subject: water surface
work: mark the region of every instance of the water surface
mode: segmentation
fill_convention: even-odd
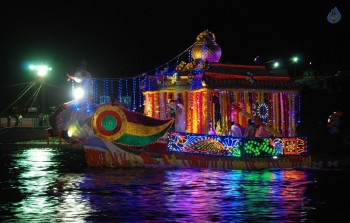
[[[1,146],[0,151],[1,182],[0,187],[0,222],[202,222],[345,222],[349,219],[348,208],[350,184],[347,179],[349,175],[349,170],[308,170],[278,169],[253,171],[204,169],[196,168],[177,168],[161,169],[149,168],[127,169],[110,169],[90,168],[86,167],[82,151],[78,149],[38,148],[29,147],[25,148]]]

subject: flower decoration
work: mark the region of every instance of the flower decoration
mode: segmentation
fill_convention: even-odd
[[[194,69],[194,63],[193,62],[189,62],[189,64],[188,62],[184,68],[184,70],[189,70]]]
[[[205,42],[215,41],[215,39],[216,39],[214,34],[211,32],[207,30],[205,30],[196,37],[196,42],[207,43]]]
[[[253,77],[253,74],[249,72],[247,72],[247,76],[246,80],[251,84],[253,84],[255,81]]]
[[[176,74],[175,72],[171,78],[171,83],[174,84],[177,82],[178,78],[177,72]]]
[[[185,69],[186,63],[187,62],[182,61],[177,65],[176,70],[177,71],[183,71]]]
[[[181,61],[179,65],[176,67],[176,71],[183,71],[190,70],[195,68],[195,66],[194,62],[191,62],[187,63],[183,61]]]

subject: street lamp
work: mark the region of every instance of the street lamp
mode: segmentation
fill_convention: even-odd
[[[46,65],[29,65],[29,69],[33,71],[36,71],[38,76],[40,77],[44,77],[46,76],[48,72],[52,70],[52,68]]]
[[[296,76],[297,75],[296,70],[296,66],[299,61],[299,58],[296,56],[295,56],[291,58],[291,60],[294,65],[294,76]]]
[[[279,62],[277,61],[276,60],[273,64],[273,68],[276,69],[280,66]]]
[[[44,81],[45,76],[49,73],[48,72],[52,70],[52,68],[46,65],[29,65],[29,69],[36,72],[38,77],[40,78],[42,91],[42,109],[41,107],[42,112],[40,113],[44,114]]]
[[[297,63],[299,59],[299,58],[295,56],[295,57],[292,58],[292,61],[295,63]]]

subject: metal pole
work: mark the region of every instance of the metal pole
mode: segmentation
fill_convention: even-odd
[[[42,114],[44,114],[44,83],[43,81],[42,88]]]

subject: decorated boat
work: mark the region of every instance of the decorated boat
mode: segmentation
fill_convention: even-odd
[[[61,106],[51,118],[51,124],[58,135],[69,142],[82,144],[84,147],[87,164],[94,167],[193,167],[235,169],[296,168],[311,166],[311,158],[307,150],[307,138],[297,135],[296,129],[300,119],[300,90],[285,70],[271,70],[263,65],[243,65],[220,63],[221,50],[213,33],[207,30],[197,36],[195,43],[173,60],[147,73],[129,78],[111,78],[101,79],[93,78],[89,72],[83,69],[79,70],[73,75],[68,75],[75,91],[80,84],[87,92],[82,99],[76,99]],[[244,131],[250,120],[264,127],[270,134],[263,137],[233,137],[230,133],[232,120]]]

